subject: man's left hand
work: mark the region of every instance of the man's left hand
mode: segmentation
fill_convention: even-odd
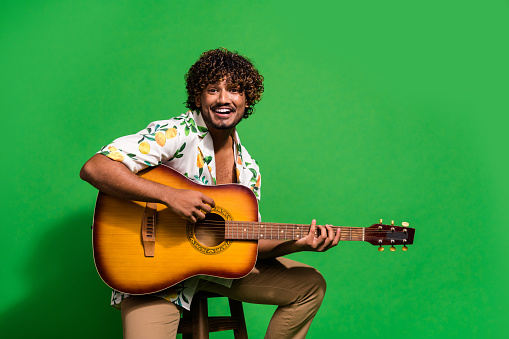
[[[335,246],[339,243],[341,231],[339,227],[335,233],[331,225],[316,225],[316,219],[312,220],[310,230],[306,237],[299,240],[294,244],[301,248],[299,249],[302,251],[310,251],[323,252]],[[317,237],[317,230],[319,230],[319,234]]]

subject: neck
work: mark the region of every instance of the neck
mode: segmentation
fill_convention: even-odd
[[[255,240],[264,239],[291,240],[298,240],[304,237],[309,233],[310,225],[281,223],[255,222],[243,221],[225,220],[226,230],[226,239],[251,239]],[[372,235],[372,232],[365,233],[365,229],[361,227],[337,226],[332,226],[333,230],[341,229],[341,240],[346,241],[364,241],[367,235]],[[318,227],[314,235],[319,235],[319,229]]]
[[[235,128],[223,129],[218,129],[210,128],[208,125],[209,132],[213,140],[214,150],[216,153],[221,150],[225,148],[231,148],[233,140],[232,134],[233,134]]]

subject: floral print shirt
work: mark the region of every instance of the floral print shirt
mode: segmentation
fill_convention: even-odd
[[[206,185],[216,185],[216,170],[214,154],[213,140],[199,111],[189,111],[179,116],[168,120],[152,122],[143,130],[135,134],[122,137],[105,146],[98,152],[114,160],[122,162],[132,171],[136,173],[149,166],[156,166],[160,164],[168,165],[196,182]],[[259,201],[260,197],[260,184],[261,178],[258,165],[242,145],[235,129],[233,135],[237,182],[251,188]],[[231,280],[204,276],[190,278],[167,289],[153,294],[175,303],[189,310],[192,299],[200,278],[210,280],[227,286],[231,286]],[[122,300],[130,295],[113,290],[111,304],[118,308]]]

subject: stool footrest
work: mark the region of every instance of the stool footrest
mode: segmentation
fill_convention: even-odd
[[[209,332],[213,332],[230,330],[239,329],[239,319],[233,319],[227,316],[209,316],[208,319]],[[191,321],[187,321],[182,318],[179,327],[179,333],[193,333],[193,326]]]

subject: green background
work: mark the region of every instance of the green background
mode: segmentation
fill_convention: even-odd
[[[318,267],[328,281],[328,293],[307,338],[339,337],[446,338],[497,338],[508,332],[509,279],[506,248],[508,209],[507,151],[509,55],[507,46],[509,3],[501,0],[471,1],[462,0],[413,2],[399,0],[309,1],[204,2],[200,1],[23,1],[5,0],[0,3],[0,108],[2,116],[2,214],[4,221],[0,271],[0,325],[3,337],[121,338],[120,313],[109,306],[110,293],[96,273],[92,259],[90,226],[97,191],[78,178],[79,167],[100,148],[116,137],[143,129],[150,121],[174,116],[184,111],[184,73],[203,51],[223,46],[249,56],[265,78],[266,91],[253,116],[239,126],[242,141],[259,162],[263,173],[261,213],[265,221],[306,223],[315,218],[322,224],[368,226],[379,220],[410,223],[416,230],[415,244],[406,252],[380,252],[367,243],[343,243],[325,254],[301,253],[291,256]],[[274,307],[246,304],[248,332],[252,338],[261,338]],[[231,338],[232,334],[225,332],[212,337]],[[214,310],[223,308],[220,302],[211,305]]]

